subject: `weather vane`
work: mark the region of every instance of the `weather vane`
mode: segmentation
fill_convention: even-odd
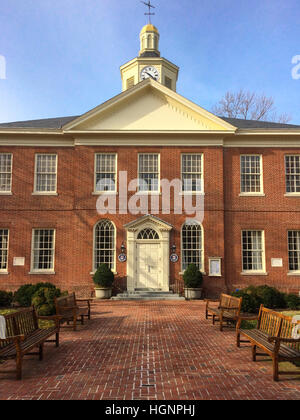
[[[149,8],[149,12],[144,14],[147,16],[149,16],[149,22],[151,25],[151,16],[154,16],[155,14],[156,13],[151,13],[151,9],[155,9],[155,5],[154,7],[151,3],[151,0],[147,1],[149,2],[141,1],[141,3],[142,3],[148,7]]]

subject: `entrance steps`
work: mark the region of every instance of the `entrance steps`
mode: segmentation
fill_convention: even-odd
[[[180,297],[180,295],[176,294],[171,291],[168,291],[170,292],[153,289],[135,289],[135,291],[133,292],[126,292],[119,294],[116,296],[111,298],[111,300],[124,300],[128,301],[133,300],[133,301],[140,300],[148,301],[153,300],[169,300],[184,301],[185,299],[184,297]]]

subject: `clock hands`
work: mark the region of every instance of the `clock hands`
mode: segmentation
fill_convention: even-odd
[[[145,71],[146,74],[154,80],[156,79],[150,74],[151,73],[146,72]]]

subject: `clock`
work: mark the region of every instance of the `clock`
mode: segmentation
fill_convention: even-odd
[[[153,66],[146,66],[141,72],[141,80],[145,80],[146,79],[151,78],[157,81],[159,80],[159,73],[157,69]]]

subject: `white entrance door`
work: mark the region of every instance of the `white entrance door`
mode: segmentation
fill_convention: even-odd
[[[137,245],[137,284],[136,288],[159,289],[159,282],[160,269],[159,265],[161,258],[161,245],[157,243],[142,243]]]

